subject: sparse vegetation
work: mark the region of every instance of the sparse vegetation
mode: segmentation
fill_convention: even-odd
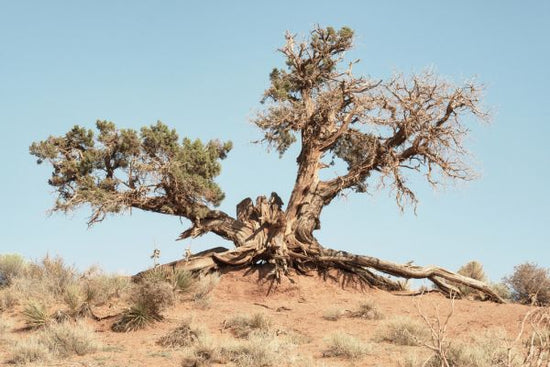
[[[405,346],[417,346],[419,341],[428,340],[429,336],[429,333],[425,326],[418,320],[407,317],[396,317],[387,320],[386,319],[377,334],[375,338],[376,341],[382,341]]]
[[[487,282],[487,277],[484,271],[483,266],[480,262],[476,261],[470,261],[461,267],[457,272],[457,273],[476,280],[484,282]],[[463,296],[470,296],[475,298],[479,297],[483,297],[483,293],[463,285],[457,284],[460,291]]]
[[[515,266],[512,276],[505,277],[504,281],[512,290],[512,296],[514,300],[520,303],[526,304],[543,306],[550,305],[550,277],[549,270],[538,266],[537,264],[531,263],[526,263]]]
[[[266,333],[271,329],[272,325],[272,321],[265,315],[260,313],[256,313],[251,316],[245,315],[238,315],[226,320],[224,324],[224,328],[231,330],[235,336],[241,338],[245,338],[249,336],[253,331]]]
[[[62,358],[66,358],[73,355],[82,356],[97,351],[99,345],[94,336],[94,331],[85,324],[81,322],[75,324],[67,322],[66,323],[54,324],[50,325],[41,331],[38,337],[40,342],[46,346],[51,353]]]
[[[157,342],[158,345],[165,347],[169,347],[173,348],[178,347],[188,347],[194,344],[199,341],[201,335],[204,335],[204,331],[198,328],[192,327],[192,322],[191,317],[181,322],[180,326],[161,337]]]
[[[45,345],[41,343],[35,337],[32,337],[19,341],[16,343],[11,354],[10,363],[21,365],[33,362],[46,361],[53,357],[52,356],[49,350]]]
[[[323,357],[341,357],[353,359],[359,358],[370,352],[371,348],[367,345],[356,338],[343,332],[336,332],[326,338],[326,347],[323,353]]]
[[[47,325],[51,320],[51,318],[46,308],[43,304],[36,301],[30,301],[25,307],[22,313],[23,317],[28,328],[35,329],[43,327]]]
[[[372,300],[368,300],[363,302],[359,304],[356,310],[351,312],[350,316],[353,317],[366,319],[371,320],[376,320],[383,319],[384,317],[383,313],[380,311],[378,306]]]
[[[340,308],[330,308],[323,313],[323,318],[326,320],[332,321],[336,321],[340,319],[344,314],[344,310],[343,310]]]
[[[15,278],[22,274],[25,271],[27,264],[23,257],[17,254],[0,254],[0,289],[9,286],[13,280]]]

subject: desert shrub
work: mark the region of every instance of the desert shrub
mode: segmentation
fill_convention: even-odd
[[[74,267],[66,265],[61,257],[58,256],[53,258],[48,255],[36,264],[31,264],[30,270],[31,276],[34,280],[38,280],[44,284],[47,284],[49,292],[56,296],[56,298],[61,298],[64,294],[68,286],[76,281],[77,277],[77,272]]]
[[[332,334],[325,339],[326,343],[326,347],[323,353],[323,357],[341,357],[353,359],[360,358],[369,352],[370,348],[358,339],[352,336],[342,332],[338,332],[333,334]]]
[[[102,274],[104,273],[97,273],[87,277],[82,283],[82,290],[84,294],[84,301],[92,305],[102,305],[112,299],[121,297],[123,291],[130,287],[130,279],[125,276]]]
[[[193,295],[193,300],[198,301],[206,298],[209,294],[216,286],[219,283],[220,277],[218,273],[213,273],[205,276],[199,279],[196,284]]]
[[[525,263],[516,266],[512,275],[504,278],[504,283],[508,285],[512,290],[512,296],[515,301],[525,304],[540,305],[542,306],[550,304],[550,279],[549,270],[538,266],[533,263]]]
[[[275,366],[285,365],[285,360],[287,357],[287,345],[276,337],[271,333],[250,333],[248,340],[243,340],[233,343],[229,343],[221,347],[220,354],[228,360],[232,362],[238,367]]]
[[[171,276],[171,280],[172,284],[174,290],[183,293],[185,293],[191,290],[195,282],[195,280],[191,272],[183,269],[176,269]]]
[[[378,320],[384,318],[383,314],[378,307],[374,302],[369,300],[364,302],[360,303],[357,309],[350,314],[351,317],[368,319],[369,320]]]
[[[9,362],[13,364],[22,365],[29,363],[49,360],[51,358],[51,354],[49,350],[45,345],[41,343],[34,337],[29,337],[31,338],[24,339],[16,343],[12,350],[11,356]]]
[[[195,328],[191,326],[192,320],[190,318],[181,322],[180,326],[176,328],[160,338],[157,342],[157,344],[166,347],[187,347],[199,341],[200,336],[205,333],[200,329]]]
[[[26,263],[24,259],[21,255],[15,254],[4,254],[0,256],[0,288],[6,287],[10,285],[13,279],[21,275],[25,271]]]
[[[63,323],[59,324],[52,324],[42,330],[38,336],[40,342],[48,348],[54,355],[64,358],[74,355],[82,356],[94,352],[98,349],[98,344],[95,339],[93,330],[83,323]]]
[[[323,317],[326,320],[332,321],[336,321],[340,319],[343,316],[344,312],[341,308],[330,308],[324,312]]]
[[[257,313],[251,316],[243,315],[239,315],[235,316],[224,322],[224,328],[231,330],[235,336],[241,338],[245,338],[249,336],[253,331],[266,332],[270,330],[272,326],[272,321],[263,314]]]
[[[0,344],[6,339],[8,332],[13,326],[12,322],[5,318],[0,316]]]
[[[4,288],[6,289],[0,289],[0,312],[2,312],[10,309],[19,304],[19,299],[18,295],[13,289],[9,288]]]
[[[375,340],[388,342],[399,345],[416,346],[421,341],[427,340],[430,336],[428,331],[424,325],[420,321],[406,317],[397,317],[386,321],[385,321],[375,336]]]
[[[22,312],[23,317],[28,328],[35,329],[43,327],[49,324],[51,318],[46,308],[42,303],[35,301],[30,301],[25,307]]]
[[[77,314],[79,309],[83,303],[84,299],[81,288],[78,284],[70,284],[65,291],[63,298],[64,302],[69,309],[69,314],[73,315],[73,316]]]
[[[490,286],[493,291],[504,300],[511,300],[512,298],[512,293],[509,287],[505,283],[501,282],[499,283],[492,283]]]
[[[476,261],[470,261],[461,267],[457,272],[457,273],[476,280],[484,282],[487,282],[487,277],[484,271],[483,266],[480,262]],[[463,296],[481,297],[482,295],[480,292],[469,287],[459,284],[458,287]]]
[[[506,331],[499,328],[486,330],[483,334],[472,334],[471,340],[452,344],[445,353],[445,359],[449,366],[487,367],[508,366],[515,366],[517,361],[511,353],[512,360],[508,363],[508,343]],[[433,355],[431,359],[424,365],[427,367],[437,367],[441,366],[443,361],[441,356],[437,355]]]
[[[133,331],[144,328],[149,325],[155,322],[163,319],[161,312],[168,306],[173,303],[173,295],[172,290],[169,284],[165,282],[153,282],[144,280],[132,289],[130,300],[132,304],[121,316],[118,321],[113,324],[112,331],[121,332]]]
[[[217,363],[220,364],[224,364],[228,362],[227,358],[223,355],[222,350],[213,340],[208,334],[202,334],[198,343],[195,343],[192,348],[186,348],[183,350],[184,354],[181,364],[182,367],[195,367],[210,366]]]

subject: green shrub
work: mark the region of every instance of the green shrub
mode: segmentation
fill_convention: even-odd
[[[124,332],[133,331],[144,328],[149,325],[157,321],[161,321],[163,317],[161,313],[165,308],[173,303],[173,295],[172,290],[169,284],[163,281],[159,282],[143,281],[134,287],[130,296],[130,300],[133,304],[122,314],[118,321],[113,324],[112,330],[118,332]]]
[[[38,302],[34,301],[30,301],[25,307],[22,312],[23,317],[28,328],[35,329],[43,327],[49,324],[51,320],[51,318],[45,306]]]
[[[183,269],[176,269],[171,276],[172,283],[174,290],[178,291],[182,293],[185,293],[191,290],[195,282],[195,280],[191,272],[187,271]]]
[[[22,256],[17,254],[4,254],[0,256],[0,288],[9,286],[14,279],[22,274],[25,270],[26,266],[26,262]]]
[[[504,283],[508,285],[512,290],[512,296],[515,301],[525,304],[537,305],[541,306],[550,305],[550,281],[549,270],[538,266],[533,263],[524,263],[515,267],[512,275],[504,278]]]

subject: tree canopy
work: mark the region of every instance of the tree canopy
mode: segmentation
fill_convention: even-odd
[[[193,225],[180,235],[180,240],[212,232],[233,243],[237,249],[203,254],[184,266],[196,270],[210,269],[221,266],[239,266],[266,263],[273,267],[271,274],[276,280],[294,270],[300,273],[333,269],[353,275],[369,285],[397,290],[400,284],[376,272],[409,278],[429,278],[443,291],[461,293],[453,284],[460,284],[480,290],[494,299],[502,300],[482,282],[436,267],[427,268],[397,264],[366,256],[359,256],[325,248],[315,238],[314,231],[320,228],[320,213],[333,199],[346,190],[362,193],[384,186],[390,186],[401,209],[409,202],[416,206],[417,196],[407,183],[408,172],[422,174],[431,185],[438,185],[444,179],[467,180],[474,177],[465,160],[467,153],[462,140],[468,133],[468,116],[484,121],[488,115],[480,108],[482,87],[471,80],[457,86],[430,71],[407,77],[397,73],[387,81],[354,75],[353,67],[359,60],[346,62],[346,54],[353,46],[354,32],[349,28],[316,27],[302,41],[288,32],[281,51],[286,65],[270,72],[270,85],[263,95],[262,108],[252,120],[262,133],[262,141],[283,156],[292,144],[299,144],[298,167],[294,187],[287,203],[274,192],[269,197],[246,198],[237,204],[235,217],[215,209],[225,196],[215,181],[220,172],[220,160],[224,159],[231,148],[230,142],[180,139],[175,131],[160,122],[140,130],[118,129],[111,122],[97,121],[97,132],[76,126],[62,137],[53,137],[31,144],[30,151],[40,162],[48,161],[54,169],[48,184],[55,186],[58,196],[53,210],[66,211],[88,203],[92,209],[89,225],[102,220],[106,214],[133,208],[188,218]],[[319,172],[335,165],[346,168],[342,174],[322,179]]]

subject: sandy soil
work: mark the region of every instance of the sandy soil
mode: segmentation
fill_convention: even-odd
[[[369,289],[362,290],[352,286],[344,288],[337,282],[322,279],[317,276],[307,277],[294,277],[294,283],[287,280],[273,289],[268,296],[269,284],[259,283],[257,273],[247,274],[242,271],[225,273],[212,293],[208,308],[203,308],[191,301],[181,301],[165,312],[165,320],[148,329],[130,333],[115,333],[110,331],[112,320],[106,320],[101,322],[87,321],[96,330],[98,339],[105,347],[97,353],[61,362],[50,362],[47,366],[181,366],[181,352],[176,349],[167,349],[156,345],[156,341],[186,318],[192,316],[196,324],[203,326],[216,338],[231,338],[231,333],[223,327],[224,320],[239,314],[263,313],[273,320],[274,326],[282,331],[291,332],[304,336],[305,342],[297,347],[293,352],[309,362],[302,365],[319,366],[398,366],[407,355],[427,355],[424,348],[396,346],[388,343],[376,343],[373,338],[385,320],[371,320],[343,317],[336,321],[324,320],[323,315],[329,310],[337,309],[352,311],[362,302],[369,300],[375,303],[387,319],[397,316],[419,317],[417,306],[427,315],[434,316],[438,311],[443,318],[451,310],[451,302],[440,295],[432,293],[418,297],[400,296],[377,290]],[[529,307],[513,304],[499,304],[466,300],[456,300],[454,306],[454,312],[449,324],[449,337],[453,339],[466,338],[473,333],[480,333],[492,327],[503,327],[512,338],[517,334],[522,317],[529,311]],[[327,335],[340,330],[373,345],[373,352],[362,359],[353,361],[337,358],[322,357]],[[22,330],[23,322],[19,313],[14,310],[2,317],[13,320],[14,326],[8,333],[11,339],[28,337],[31,332]],[[6,364],[10,353],[7,342],[0,344],[0,364]],[[107,307],[95,310],[101,317],[117,312],[117,306]]]

